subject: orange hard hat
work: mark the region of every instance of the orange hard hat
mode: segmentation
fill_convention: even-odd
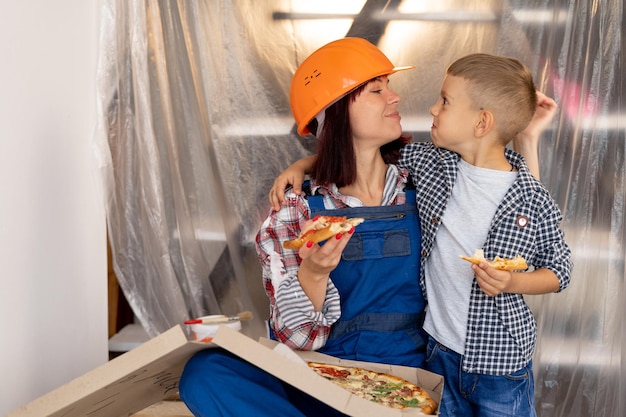
[[[309,133],[307,126],[314,117],[323,109],[358,86],[376,77],[391,74],[399,71],[416,68],[414,66],[394,67],[390,60],[373,44],[362,38],[344,38],[329,43],[314,51],[297,69],[292,80],[290,90],[290,104],[297,126],[298,133],[303,136]]]

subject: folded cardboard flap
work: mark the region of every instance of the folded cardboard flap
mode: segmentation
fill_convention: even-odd
[[[194,353],[212,346],[207,344],[191,343],[180,326],[176,326],[120,356],[38,398],[9,414],[5,417],[126,417],[176,393],[180,376],[185,363]]]

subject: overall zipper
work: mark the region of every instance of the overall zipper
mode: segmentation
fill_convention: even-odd
[[[406,217],[406,213],[398,213],[394,214],[383,214],[379,215],[359,216],[367,220],[371,220],[392,219],[401,219]]]

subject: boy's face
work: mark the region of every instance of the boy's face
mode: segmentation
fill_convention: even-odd
[[[469,139],[473,138],[474,132],[474,127],[478,121],[480,109],[476,108],[468,94],[468,83],[464,78],[448,75],[444,79],[439,99],[434,105],[430,107],[429,111],[433,118],[433,123],[431,129],[431,135],[432,141],[436,146],[444,148],[463,154],[463,150],[467,148],[470,143]]]
[[[388,88],[388,78],[384,76],[368,83],[355,100],[349,103],[349,116],[352,133],[357,145],[370,146],[377,148],[382,145],[398,138],[402,134],[401,118],[397,108],[400,102],[400,96]]]

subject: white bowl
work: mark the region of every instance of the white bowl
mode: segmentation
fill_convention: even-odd
[[[211,342],[216,333],[218,329],[219,325],[225,325],[230,328],[238,331],[241,330],[241,322],[239,320],[225,323],[197,324],[191,324],[190,327],[193,337],[194,341],[204,342],[208,343]],[[210,315],[201,317],[198,319],[216,318],[227,317],[223,315]]]

